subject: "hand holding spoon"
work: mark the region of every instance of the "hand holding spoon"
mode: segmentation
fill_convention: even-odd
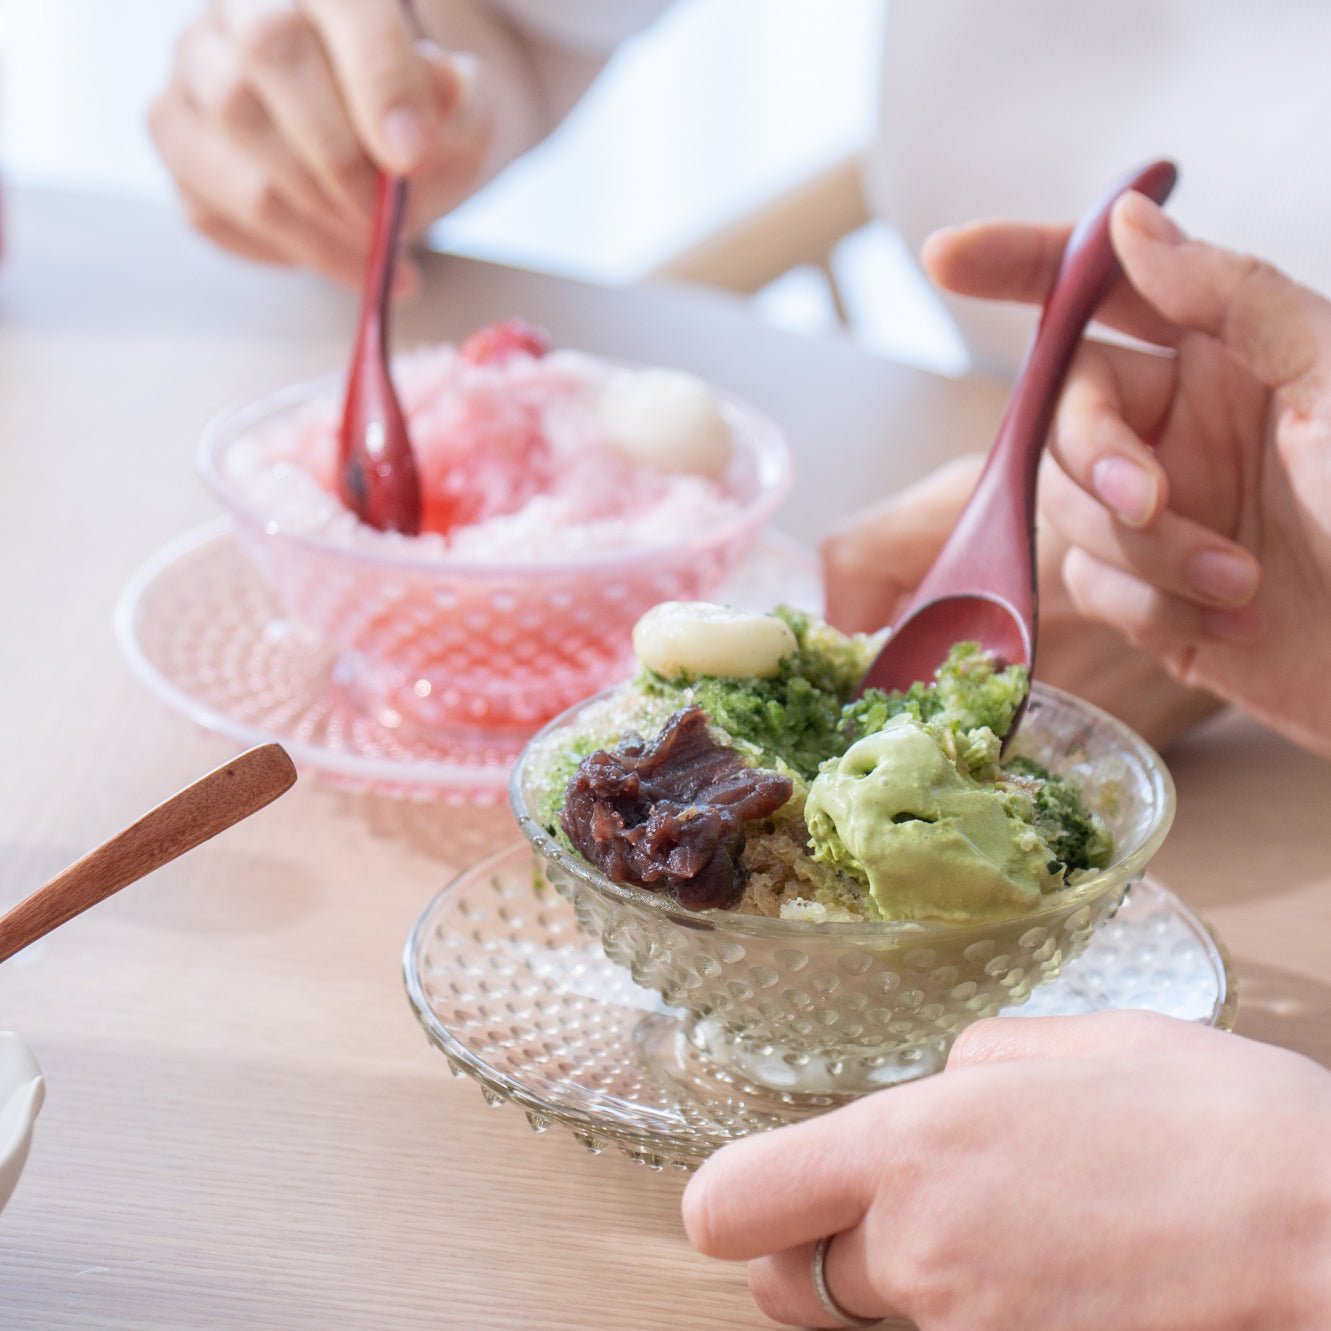
[[[974,640],[1005,665],[1034,665],[1037,611],[1035,530],[1037,469],[1059,394],[1083,331],[1119,272],[1109,236],[1109,216],[1116,200],[1133,189],[1163,204],[1178,177],[1175,165],[1162,159],[1127,175],[1081,220],[1067,243],[1062,262],[983,472],[953,532],[867,672],[860,689],[906,690],[915,681],[929,681],[956,641]]]
[[[97,903],[269,804],[296,782],[296,771],[284,749],[275,743],[248,750],[176,794],[49,881],[0,918],[0,963]]]
[[[419,478],[404,416],[394,390],[388,356],[388,312],[393,270],[407,187],[403,179],[379,175],[375,221],[339,436],[338,489],[343,503],[370,527],[417,535],[422,521]]]

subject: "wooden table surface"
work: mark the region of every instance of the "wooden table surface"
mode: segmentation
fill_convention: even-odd
[[[410,1015],[399,977],[400,946],[416,914],[453,872],[513,835],[508,816],[352,797],[308,779],[269,809],[0,968],[0,1027],[15,1028],[34,1049],[49,1083],[28,1169],[0,1224],[0,1328],[218,1328],[740,1328],[761,1326],[739,1270],[693,1256],[677,1223],[681,1181],[612,1156],[590,1157],[563,1132],[534,1136],[514,1108],[488,1109],[474,1084],[452,1080]],[[305,277],[254,270],[214,254],[156,206],[22,192],[11,198],[0,290],[0,697],[0,906],[8,904],[231,751],[159,707],[130,676],[111,639],[110,610],[127,577],[159,545],[212,513],[192,473],[192,446],[205,419],[225,402],[342,364],[353,302]],[[804,476],[782,524],[808,540],[840,512],[991,436],[1003,395],[991,385],[949,382],[883,362],[838,339],[809,341],[755,325],[740,303],[713,293],[664,289],[610,290],[440,256],[428,264],[426,294],[401,320],[403,343],[455,336],[494,317],[522,313],[549,326],[564,345],[693,368],[764,406],[788,426]],[[1235,955],[1242,988],[1239,1029],[1331,1060],[1330,767],[1232,719],[1213,726],[1169,755],[1180,790],[1180,817],[1155,869],[1220,929]]]

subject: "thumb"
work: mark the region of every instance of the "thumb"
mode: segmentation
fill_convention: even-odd
[[[852,515],[831,532],[821,544],[826,619],[846,632],[873,632],[892,622],[906,598],[926,573],[948,537],[974,486],[985,459],[979,455],[966,455],[943,466],[914,485]]]
[[[364,145],[381,169],[397,175],[410,175],[428,155],[433,137],[438,133],[440,121],[417,49],[412,16],[404,5],[383,0],[354,4],[336,0],[304,0],[304,9],[319,32],[349,114]]]
[[[1292,405],[1305,412],[1326,394],[1326,381],[1331,372],[1331,303],[1263,261],[1189,238],[1161,209],[1140,193],[1128,193],[1115,206],[1111,220],[1111,235],[1116,253],[1133,288],[1175,324],[1216,338],[1239,363],[1267,387],[1285,391]]]

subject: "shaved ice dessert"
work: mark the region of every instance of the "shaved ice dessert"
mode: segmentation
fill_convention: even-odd
[[[941,1069],[950,1042],[967,1024],[1018,1005],[1086,950],[1097,929],[1110,920],[1166,835],[1175,809],[1172,782],[1156,754],[1127,727],[1087,703],[1004,668],[973,644],[958,643],[936,676],[901,693],[857,692],[879,639],[847,636],[791,610],[759,615],[709,605],[660,605],[639,621],[634,637],[641,668],[634,677],[557,717],[525,746],[510,780],[511,807],[535,854],[536,887],[552,886],[609,958],[681,1015],[647,1014],[634,1032],[636,1046],[657,1075],[718,1082],[721,1096],[767,1088],[786,1096],[853,1096]],[[1022,699],[1026,704],[1019,730],[1010,730]]]
[[[634,636],[642,668],[631,684],[581,711],[573,727],[539,739],[531,759],[536,816],[549,834],[615,881],[666,895],[677,905],[807,921],[966,921],[1017,916],[1111,862],[1114,843],[1099,813],[1088,807],[1078,783],[1027,757],[1003,756],[1002,745],[1029,685],[1024,667],[1001,668],[974,643],[957,643],[934,679],[897,694],[857,688],[877,648],[877,639],[846,635],[788,608],[761,616],[704,604],[659,605],[640,621]]]
[[[704,596],[717,589],[753,542],[789,486],[789,457],[779,430],[752,408],[676,371],[625,367],[576,351],[551,350],[537,330],[513,322],[482,330],[460,346],[431,346],[395,359],[394,373],[422,486],[421,534],[380,531],[360,522],[338,497],[337,464],[341,388],[334,379],[294,388],[236,409],[212,423],[200,448],[203,477],[234,518],[238,541],[280,598],[291,619],[326,641],[338,654],[333,676],[382,724],[453,740],[505,762],[539,723],[621,676],[631,658],[630,633],[636,618],[657,601]]]
[[[702,382],[681,372],[625,369],[576,351],[532,352],[532,343],[510,346],[500,355],[491,345],[493,330],[484,330],[466,344],[419,349],[395,360],[394,374],[422,486],[421,536],[409,537],[368,528],[338,499],[336,479],[340,402],[335,394],[313,402],[296,414],[239,442],[227,451],[223,472],[273,523],[368,550],[409,548],[413,557],[446,561],[546,561],[606,549],[672,543],[681,531],[704,530],[737,517],[754,464],[735,443],[720,402]],[[479,338],[489,353],[469,351]]]

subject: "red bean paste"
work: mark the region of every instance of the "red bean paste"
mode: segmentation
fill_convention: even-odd
[[[613,881],[668,893],[679,905],[695,910],[732,907],[741,898],[745,879],[740,861],[745,842],[744,822],[767,817],[791,797],[792,781],[776,772],[749,767],[737,751],[717,744],[708,732],[706,712],[694,706],[677,712],[650,743],[633,737],[611,751],[599,750],[583,760],[569,784],[560,822],[576,849]]]

